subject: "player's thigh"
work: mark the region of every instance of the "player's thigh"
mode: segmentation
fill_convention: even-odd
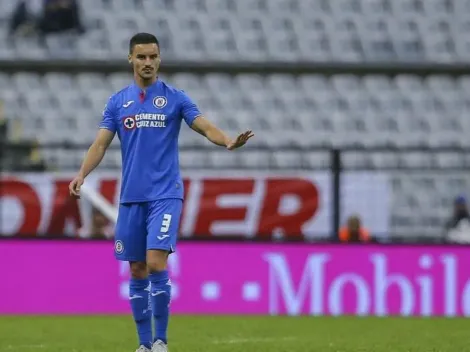
[[[147,229],[146,225],[148,206],[146,203],[130,203],[128,204],[122,204],[119,206],[119,210],[115,233],[115,256],[118,260],[125,261],[129,261],[146,262],[146,241]]]
[[[147,223],[147,250],[157,249],[167,251],[171,253],[175,251],[183,203],[181,199],[165,199],[149,203],[149,213]]]

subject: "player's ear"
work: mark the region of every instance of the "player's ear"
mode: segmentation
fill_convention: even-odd
[[[129,64],[132,64],[132,56],[130,53],[128,56],[128,60]]]

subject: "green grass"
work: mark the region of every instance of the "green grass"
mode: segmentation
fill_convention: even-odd
[[[339,318],[289,317],[204,317],[178,316],[170,320],[170,352],[233,352],[237,351],[250,352],[357,352],[463,352],[470,351],[470,323],[468,319],[422,319],[400,318],[366,318],[344,317]],[[0,320],[0,351],[55,352],[134,352],[136,348],[136,336],[131,316],[98,316],[84,317],[80,316],[58,317],[24,317],[2,316]]]

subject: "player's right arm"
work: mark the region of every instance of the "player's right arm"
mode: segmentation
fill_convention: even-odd
[[[103,158],[107,149],[112,141],[114,137],[115,133],[107,129],[101,128],[99,131],[95,140],[89,148],[86,154],[81,167],[78,174],[75,178],[70,184],[69,188],[71,195],[80,198],[80,188],[83,183],[85,178],[99,165]]]
[[[117,129],[115,116],[116,114],[111,97],[103,112],[103,118],[100,124],[100,128],[94,141],[88,150],[83,161],[77,176],[72,181],[69,186],[69,190],[71,195],[78,198],[80,197],[80,189],[84,182],[84,179],[99,165],[114,137]]]

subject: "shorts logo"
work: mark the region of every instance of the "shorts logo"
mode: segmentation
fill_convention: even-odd
[[[124,246],[122,242],[123,241],[118,240],[116,241],[115,242],[115,253],[118,254],[122,254],[124,251]]]
[[[167,99],[165,97],[161,96],[158,96],[153,99],[153,104],[155,107],[160,109],[166,106],[167,104]]]
[[[129,116],[124,119],[124,126],[126,130],[130,130],[134,129],[136,124],[135,123],[135,118],[133,116]]]

